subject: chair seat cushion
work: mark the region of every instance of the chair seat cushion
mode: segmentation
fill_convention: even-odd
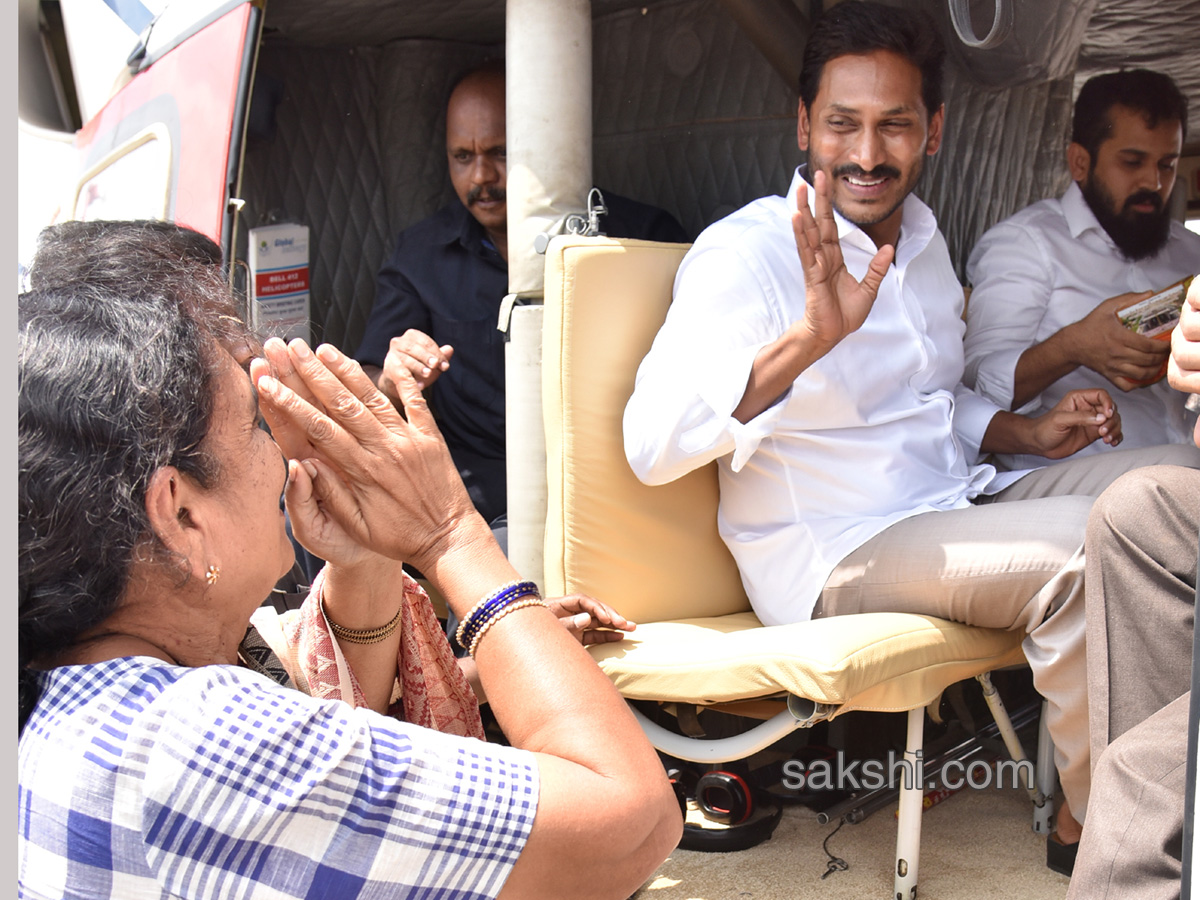
[[[853,710],[904,711],[929,704],[950,684],[1002,666],[1023,664],[1022,632],[980,628],[928,616],[903,613],[871,613],[840,616],[781,626],[764,627],[751,612],[723,616],[641,624],[625,641],[590,646],[593,657],[625,698],[699,704],[724,703],[787,693],[836,708],[829,717]]]

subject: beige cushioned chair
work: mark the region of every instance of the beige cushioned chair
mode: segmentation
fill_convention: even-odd
[[[572,236],[555,237],[547,251],[543,343],[543,399],[547,449],[548,491],[544,588],[549,596],[583,591],[608,603],[639,624],[635,633],[624,641],[592,648],[596,660],[625,698],[705,706],[758,702],[745,708],[761,719],[765,699],[774,699],[773,716],[742,736],[717,740],[688,739],[638,716],[657,748],[678,758],[715,763],[744,758],[795,729],[856,710],[909,712],[908,755],[921,750],[923,711],[952,683],[1023,662],[1020,633],[970,627],[932,617],[897,613],[860,614],[765,628],[751,611],[736,566],[717,532],[718,481],[715,462],[665,486],[648,487],[637,480],[624,457],[621,419],[640,362],[664,319],[671,298],[674,275],[688,245]],[[920,786],[902,794],[895,897],[915,896],[921,801]]]

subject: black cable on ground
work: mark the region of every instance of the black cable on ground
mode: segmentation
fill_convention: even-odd
[[[824,840],[821,847],[829,858],[826,871],[821,876],[822,881],[833,873],[847,870],[850,866],[845,860],[832,854],[828,848],[828,843],[832,837],[838,833],[845,823],[844,819],[839,822],[837,826]]]

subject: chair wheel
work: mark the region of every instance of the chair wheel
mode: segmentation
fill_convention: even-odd
[[[695,798],[700,810],[705,817],[714,822],[725,825],[736,825],[749,819],[754,807],[752,793],[744,780],[735,773],[721,770],[706,773],[698,780],[695,793]]]
[[[747,819],[738,824],[726,826],[714,825],[710,827],[686,821],[679,844],[679,849],[703,852],[734,852],[751,848],[765,841],[771,837],[782,816],[783,804],[768,795],[761,795],[753,811]]]

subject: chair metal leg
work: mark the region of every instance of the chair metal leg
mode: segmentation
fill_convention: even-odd
[[[906,771],[901,774],[899,804],[896,861],[894,876],[894,900],[916,900],[917,887],[921,824],[924,795],[923,753],[923,723],[925,711],[923,707],[908,711],[906,746],[904,756]]]
[[[1037,754],[1037,777],[1039,793],[1044,797],[1044,803],[1040,806],[1035,806],[1033,828],[1036,833],[1049,835],[1054,829],[1054,798],[1057,787],[1057,772],[1054,760],[1054,745],[1047,728],[1047,703],[1043,700],[1039,728],[1039,734]]]
[[[1037,774],[1031,778],[1029,766],[1017,766],[1034,807],[1033,830],[1038,833],[1050,833],[1047,824],[1053,816],[1053,782],[1049,793],[1043,789],[1046,765],[1044,749],[1049,740],[1048,735],[1044,733],[1045,725],[1045,702],[1040,720]],[[983,689],[984,697],[997,724],[1011,759],[1018,764],[1028,761],[1006,709],[990,678],[990,673],[984,673],[976,677]],[[1052,743],[1049,752],[1049,770],[1054,772]]]

